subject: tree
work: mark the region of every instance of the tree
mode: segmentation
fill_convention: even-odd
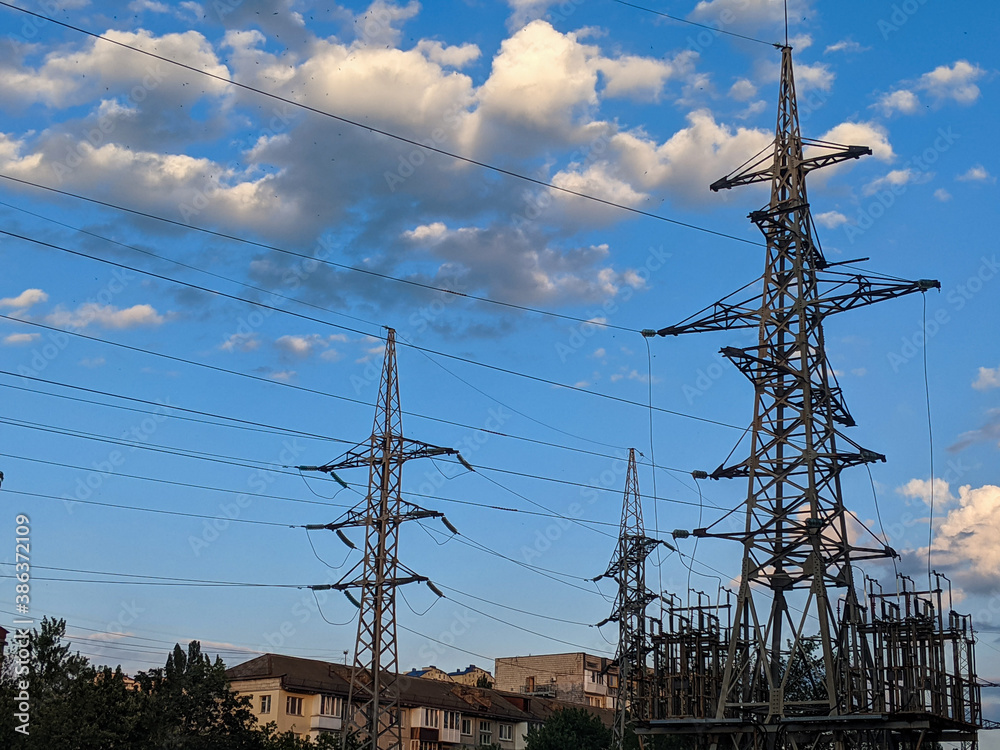
[[[483,674],[478,677],[476,684],[476,688],[491,688],[493,683],[488,674]]]
[[[556,712],[540,727],[529,727],[526,744],[526,750],[608,750],[612,741],[612,733],[597,716],[582,708],[566,708]]]

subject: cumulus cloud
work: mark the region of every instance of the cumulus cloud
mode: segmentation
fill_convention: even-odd
[[[831,129],[821,136],[819,140],[847,145],[863,145],[871,148],[875,159],[886,162],[890,162],[896,157],[889,141],[888,131],[882,126],[873,122],[845,122]]]
[[[280,351],[297,358],[306,358],[319,351],[322,358],[330,362],[340,357],[339,353],[335,350],[330,348],[332,343],[346,341],[346,337],[339,334],[324,336],[317,334],[298,334],[294,335],[283,335],[275,340],[275,345]]]
[[[986,72],[977,65],[974,65],[965,60],[960,60],[950,66],[942,65],[914,80],[906,82],[898,89],[882,95],[875,105],[887,116],[897,113],[907,115],[915,114],[921,108],[920,92],[931,98],[934,104],[940,105],[949,101],[967,106],[977,102],[981,92],[976,83]]]
[[[226,339],[218,348],[223,351],[230,352],[247,352],[255,350],[259,347],[260,341],[255,333],[235,333]]]
[[[920,101],[918,96],[914,92],[905,89],[901,89],[883,95],[876,104],[887,117],[897,112],[908,115],[914,114],[920,108]]]
[[[835,229],[847,223],[849,219],[843,214],[836,211],[831,211],[820,213],[815,215],[815,220],[822,226],[829,229]]]
[[[937,188],[933,194],[933,197],[937,200],[941,202],[947,202],[951,200],[952,196],[950,192],[944,188]]]
[[[959,488],[958,506],[948,511],[947,515],[936,524],[935,535],[931,548],[936,566],[948,572],[957,584],[969,591],[978,592],[995,589],[1000,583],[1000,546],[995,542],[1000,536],[1000,487],[988,484],[978,488],[966,485]],[[917,553],[926,555],[926,547]]]
[[[741,78],[732,84],[729,90],[729,94],[734,100],[742,102],[747,101],[756,96],[758,90],[756,85],[747,78]]]
[[[946,65],[939,66],[932,71],[921,76],[917,86],[939,101],[950,100],[963,105],[970,105],[978,99],[981,92],[975,82],[986,73],[978,65],[974,65],[965,60],[959,60],[950,66]]]
[[[955,499],[951,492],[949,483],[941,478],[935,478],[932,485],[931,480],[926,480],[914,478],[904,485],[896,489],[897,493],[909,498],[918,499],[930,507],[931,501],[932,487],[935,507],[955,501]]]
[[[15,297],[4,298],[0,299],[0,307],[19,309],[26,309],[48,300],[49,295],[40,289],[32,288],[25,290]]]
[[[111,305],[103,305],[95,303],[85,303],[71,311],[58,307],[44,318],[46,323],[63,328],[83,329],[93,324],[106,329],[127,329],[139,327],[149,327],[161,325],[166,319],[149,304],[140,304],[121,309]]]
[[[973,383],[973,388],[980,390],[987,390],[995,388],[1000,388],[1000,365],[996,368],[980,367],[978,371],[978,377]]]
[[[963,174],[955,178],[960,181],[971,182],[983,182],[996,183],[996,178],[991,175],[981,163],[973,166]]]
[[[865,195],[872,195],[881,190],[888,188],[900,188],[908,184],[925,182],[930,179],[933,175],[929,173],[923,173],[913,169],[904,169],[892,170],[885,175],[870,182],[864,187],[863,191]]]
[[[561,0],[507,0],[508,6],[512,9],[512,13],[508,23],[509,28],[514,29],[518,29],[532,21],[540,19],[544,17],[549,7],[558,3]]]

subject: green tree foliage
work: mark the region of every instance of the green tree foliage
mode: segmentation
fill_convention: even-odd
[[[202,654],[199,642],[190,642],[186,650],[177,645],[168,656],[164,667],[137,674],[138,691],[127,685],[121,669],[95,668],[65,642],[66,621],[46,619],[28,637],[29,660],[25,674],[15,674],[13,658],[4,659],[0,673],[0,733],[0,749],[19,750],[340,750],[339,735],[326,735],[315,741],[277,733],[274,723],[261,728],[249,708],[249,700],[230,691],[223,661]],[[28,691],[30,720],[27,736],[17,731],[16,713],[6,708],[16,705],[21,690]],[[348,750],[354,750],[356,743],[350,741]]]
[[[540,727],[530,727],[527,735],[526,750],[608,750],[612,741],[612,733],[597,716],[582,708],[566,708],[556,712]]]

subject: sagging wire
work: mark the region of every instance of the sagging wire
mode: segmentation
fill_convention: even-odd
[[[932,572],[932,551],[935,497],[934,445],[928,367],[927,303],[926,294],[922,295],[923,366],[929,446],[929,463],[930,479],[929,502],[928,544],[927,555],[927,572],[929,589],[933,589]]]
[[[432,603],[422,612],[417,612],[408,601],[402,586],[398,590],[401,597],[409,610],[418,617],[424,617],[441,599],[445,598],[444,594],[438,590],[430,581],[426,581],[427,584],[437,595]]]
[[[306,528],[306,536],[313,553],[316,558],[327,567],[333,570],[338,570],[342,568],[349,558],[352,551],[356,548],[352,545],[349,545],[348,553],[340,564],[335,566],[329,563],[319,555],[315,547],[310,533],[310,529]]]
[[[647,351],[647,370],[649,436],[651,469],[653,488],[653,494],[654,498],[658,497],[656,482],[654,437],[654,425],[652,379],[651,356],[651,349],[649,343],[649,337],[644,330],[643,337]],[[658,586],[657,595],[661,594],[663,590],[662,569],[662,556],[660,545],[656,545]],[[655,529],[659,529],[658,512],[658,503],[654,500],[653,504]],[[663,600],[659,597],[660,607],[660,617],[663,618]]]
[[[889,537],[885,530],[880,511],[876,486],[871,469],[869,464],[865,464],[870,479],[876,516],[883,539],[882,540],[887,547],[891,547]],[[896,556],[894,553],[891,557],[895,575],[898,581],[899,572],[896,562]]]
[[[316,604],[317,610],[323,620],[328,624],[333,626],[340,627],[351,624],[354,620],[354,618],[349,618],[349,620],[342,623],[337,623],[333,622],[326,617],[319,602],[315,589],[311,588],[312,593]]]

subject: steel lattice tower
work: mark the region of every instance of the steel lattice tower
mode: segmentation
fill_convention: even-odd
[[[619,625],[619,639],[615,662],[620,670],[616,695],[613,750],[621,750],[635,722],[649,720],[651,689],[648,662],[651,651],[646,613],[649,603],[658,597],[646,587],[645,564],[647,558],[660,542],[645,536],[634,449],[630,449],[628,462],[618,545],[607,571],[596,579],[608,577],[618,582],[618,592],[613,613],[601,624],[617,621]]]
[[[778,119],[773,147],[711,186],[713,191],[762,182],[771,183],[770,204],[749,215],[766,239],[766,262],[758,294],[742,299],[734,294],[680,323],[655,332],[661,336],[756,327],[758,343],[746,348],[726,347],[722,352],[754,385],[754,410],[748,459],[718,468],[711,478],[744,478],[748,483],[743,530],[697,529],[694,535],[739,541],[744,546],[739,587],[729,629],[706,635],[724,656],[719,669],[711,665],[698,676],[714,688],[702,714],[674,706],[697,705],[669,693],[686,690],[687,680],[676,678],[694,662],[679,662],[664,693],[666,709],[646,729],[651,732],[700,736],[714,748],[721,742],[735,748],[862,747],[918,747],[922,741],[975,738],[975,708],[967,673],[942,656],[934,667],[910,666],[895,672],[887,668],[884,657],[926,645],[929,653],[946,654],[951,642],[972,643],[959,627],[945,627],[939,613],[888,611],[884,620],[877,620],[875,596],[871,597],[871,617],[863,590],[859,596],[853,563],[896,554],[879,541],[863,547],[849,536],[840,475],[845,468],[886,459],[845,437],[841,428],[854,426],[827,358],[823,324],[825,317],[894,297],[941,287],[937,281],[909,281],[833,271],[816,242],[805,179],[813,170],[870,154],[870,148],[806,141],[800,133],[790,46],[782,49]],[[950,687],[920,692],[934,680]],[[898,694],[905,697],[894,707],[890,705]]]
[[[358,627],[343,739],[352,731],[357,731],[366,750],[383,750],[402,747],[397,644],[396,588],[409,583],[430,582],[398,561],[399,526],[405,521],[443,516],[438,512],[424,510],[401,499],[402,463],[414,458],[457,454],[454,449],[438,447],[403,437],[396,361],[395,330],[389,328],[373,431],[367,445],[350,450],[338,459],[322,466],[305,466],[297,468],[334,474],[338,470],[369,466],[368,492],[363,510],[352,510],[337,522],[307,527],[333,530],[341,534],[341,528],[365,527],[364,558],[337,583],[327,587],[349,593],[353,588],[360,591]]]

